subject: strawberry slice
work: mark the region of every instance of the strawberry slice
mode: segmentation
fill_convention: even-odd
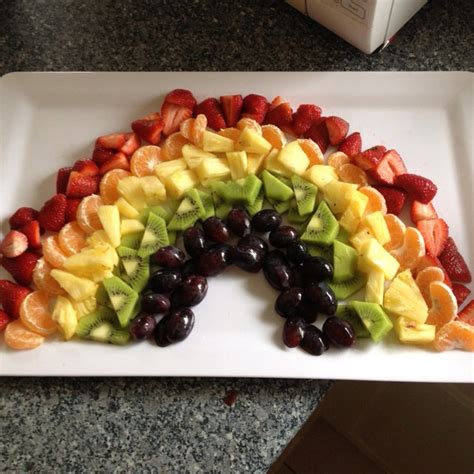
[[[214,98],[208,98],[203,101],[195,107],[194,115],[204,114],[206,117],[208,122],[208,126],[214,130],[217,131],[223,128],[226,128],[226,121],[225,121],[222,109],[218,101]]]
[[[265,118],[265,124],[272,124],[278,126],[288,125],[292,123],[293,117],[293,111],[289,103],[286,102],[281,104],[274,108],[268,111]]]
[[[234,127],[237,123],[240,117],[243,105],[243,99],[241,95],[229,95],[225,96],[220,96],[220,103],[222,108],[226,123],[227,127]]]
[[[469,269],[464,259],[458,250],[454,240],[449,236],[443,250],[439,256],[440,261],[450,278],[455,281],[465,283],[470,283],[472,279]]]
[[[28,207],[21,207],[11,216],[9,220],[9,224],[12,229],[17,229],[23,226],[29,222],[38,219],[38,211],[32,208]]]
[[[161,116],[163,120],[164,126],[162,132],[164,135],[168,136],[175,132],[179,130],[180,124],[185,120],[193,116],[193,109],[167,102],[164,102],[161,108]]]
[[[191,91],[183,89],[176,89],[169,92],[165,97],[164,102],[187,108],[193,110],[196,105],[196,100],[193,95]]]
[[[387,208],[387,212],[398,216],[401,212],[405,203],[407,195],[405,191],[401,189],[393,187],[374,185],[373,187],[379,191],[384,197],[386,202]]]
[[[243,100],[243,106],[242,113],[254,113],[262,115],[263,114],[265,116],[269,109],[270,104],[269,104],[267,99],[263,96],[256,94],[248,94]]]
[[[68,198],[66,203],[65,222],[67,223],[76,220],[77,209],[81,201],[81,199],[72,199]]]
[[[453,293],[455,296],[459,307],[462,305],[467,298],[471,292],[471,290],[465,286],[459,283],[453,283],[452,285],[452,289]]]
[[[11,258],[17,257],[22,254],[27,250],[28,246],[28,240],[26,235],[19,231],[15,230],[10,230],[12,231],[8,232],[3,240],[0,244],[0,254],[2,254],[6,257]]]
[[[457,318],[462,321],[473,326],[474,326],[474,300],[471,300],[464,308],[461,312],[458,313]]]
[[[394,180],[394,184],[406,190],[412,199],[416,200],[424,204],[429,204],[437,193],[437,186],[430,180],[421,176],[413,174],[404,173],[396,176]]]
[[[136,133],[127,133],[126,136],[126,141],[124,145],[120,148],[120,152],[124,153],[125,155],[130,156],[140,147],[141,143],[140,136]]]
[[[322,110],[319,106],[312,104],[303,104],[298,107],[297,111],[293,114],[292,121],[293,121],[292,126],[294,132],[297,136],[301,136],[310,129],[313,124],[319,122],[320,120]]]
[[[6,312],[0,309],[0,332],[2,332],[4,330],[11,320],[11,319]]]
[[[382,159],[373,167],[368,170],[368,174],[378,183],[388,185],[393,185],[395,177],[396,176],[406,173],[406,167],[400,155],[394,150],[389,150],[384,154]]]
[[[20,230],[27,238],[28,244],[29,249],[37,249],[41,248],[40,234],[41,234],[39,222],[36,219],[35,221],[31,221],[23,226]]]
[[[19,318],[20,314],[20,308],[21,304],[26,297],[31,291],[30,289],[17,284],[11,282],[7,280],[0,280],[0,303],[3,307],[3,308],[10,317],[11,318]]]
[[[329,137],[327,129],[323,119],[322,121],[313,125],[304,135],[305,138],[309,138],[316,142],[323,153],[325,153],[329,146]]]
[[[97,165],[94,161],[87,159],[82,160],[78,160],[75,162],[71,171],[75,171],[87,176],[96,176],[100,170]],[[67,187],[67,182],[70,180],[68,175],[68,181],[66,181],[66,189]],[[59,171],[58,174],[59,177]]]
[[[95,144],[100,147],[108,149],[119,150],[126,142],[126,133],[113,133],[115,134],[110,134],[98,137]]]
[[[416,226],[424,238],[426,250],[432,255],[438,257],[442,251],[446,243],[449,233],[449,228],[446,222],[442,219],[438,218],[438,219],[421,220],[416,223]]]
[[[70,174],[72,170],[72,167],[63,167],[58,170],[56,181],[56,192],[59,193],[64,193],[66,190],[67,184],[69,177]]]
[[[412,202],[410,214],[412,222],[416,224],[419,220],[434,219],[438,218],[438,215],[432,203],[424,204],[415,200]]]
[[[27,251],[14,258],[3,258],[1,262],[2,265],[18,283],[25,286],[29,286],[32,282],[33,271],[41,255],[28,251]]]
[[[102,176],[112,169],[122,169],[128,171],[130,170],[130,164],[127,158],[124,153],[119,152],[108,160],[100,167],[99,174]]]
[[[159,113],[152,113],[140,119],[133,121],[131,125],[132,130],[142,139],[153,145],[158,145],[160,141],[161,135],[165,124],[162,118]]]
[[[419,259],[413,272],[415,274],[412,276],[416,277],[419,272],[425,268],[433,266],[440,268],[444,273],[444,283],[451,288],[453,284],[447,272],[443,266],[438,258],[434,256],[427,252],[424,256]]]
[[[109,159],[114,156],[114,155],[117,151],[117,150],[105,148],[99,145],[96,145],[93,152],[92,159],[99,167]]]
[[[279,105],[283,103],[287,103],[288,101],[281,96],[276,96],[271,102],[269,105],[268,111],[269,110],[271,110],[275,108]]]
[[[66,191],[66,196],[72,198],[81,198],[87,196],[96,192],[98,188],[98,182],[95,177],[83,175],[84,174],[74,171],[72,171],[69,178]]]
[[[381,145],[377,145],[357,154],[354,158],[355,163],[361,168],[366,171],[376,166],[381,160],[386,152],[386,148]]]
[[[326,118],[325,123],[328,131],[330,144],[334,146],[340,145],[344,140],[348,132],[349,128],[349,123],[343,119],[339,117],[335,116],[331,116]]]
[[[42,229],[55,232],[59,232],[65,223],[66,201],[66,196],[63,194],[57,194],[44,204],[38,215],[38,220]]]
[[[347,136],[342,143],[338,146],[338,151],[345,153],[349,158],[353,158],[361,152],[362,142],[361,136],[359,132],[354,132]]]

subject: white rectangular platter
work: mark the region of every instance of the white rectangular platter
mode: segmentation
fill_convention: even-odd
[[[474,270],[472,191],[473,165],[472,138],[473,75],[466,73],[417,73],[275,72],[257,73],[231,72],[213,73],[178,72],[174,73],[13,73],[0,79],[0,218],[5,232],[5,220],[19,206],[39,207],[54,191],[56,170],[90,154],[96,136],[127,129],[133,119],[157,110],[165,93],[177,87],[191,89],[198,99],[236,93],[258,93],[270,98],[281,94],[295,106],[301,103],[316,103],[322,107],[324,115],[340,115],[362,134],[364,149],[377,143],[396,148],[404,159],[410,172],[426,175],[439,185],[436,208],[450,225],[450,231],[470,266]],[[263,276],[230,269],[226,273],[210,280],[208,296],[195,310],[196,322],[193,332],[185,342],[163,349],[149,343],[133,344],[123,347],[78,341],[65,343],[58,340],[47,341],[37,351],[11,352],[0,342],[0,374],[38,376],[211,376],[310,378],[434,382],[474,382],[473,354],[456,350],[440,354],[415,347],[402,346],[390,339],[379,344],[360,342],[351,350],[331,350],[320,357],[313,357],[300,350],[286,350],[281,341],[282,319],[272,311],[276,293],[264,280]]]

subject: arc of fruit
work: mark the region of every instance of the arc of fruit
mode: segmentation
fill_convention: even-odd
[[[462,314],[456,319],[458,306],[448,278],[468,283],[471,274],[431,202],[437,189],[429,179],[409,174],[399,154],[380,145],[363,151],[359,132],[348,135],[349,124],[338,116],[322,117],[319,106],[304,104],[295,111],[280,96],[271,103],[257,94],[206,99],[198,105],[191,92],[178,89],[167,94],[161,110],[132,122],[133,132],[98,137],[91,160],[81,160],[57,173],[57,195],[38,212],[22,207],[9,219],[13,232],[3,241],[4,265],[18,281],[35,284],[36,292],[17,292],[17,310],[21,320],[9,322],[4,337],[10,348],[35,348],[58,329],[65,341],[75,336],[120,345],[153,336],[160,347],[184,340],[194,327],[195,315],[190,308],[202,301],[207,291],[207,278],[221,273],[230,262],[248,272],[262,271],[270,284],[281,293],[276,300],[276,312],[286,319],[282,340],[289,347],[299,346],[310,354],[319,355],[331,347],[349,347],[357,337],[369,337],[379,343],[393,328],[402,344],[433,344],[439,351],[457,347],[472,351],[472,316]],[[407,226],[398,218],[407,197],[412,198],[411,216],[416,227]],[[173,245],[180,233],[190,259],[186,261],[184,252]],[[320,329],[313,325],[319,313],[329,317]],[[273,250],[256,233],[268,233]],[[240,239],[235,246],[227,244],[232,233]],[[44,257],[39,259],[30,250],[41,248]],[[50,231],[41,241],[40,230]],[[159,321],[152,314],[164,315]],[[282,223],[283,214],[289,225]]]

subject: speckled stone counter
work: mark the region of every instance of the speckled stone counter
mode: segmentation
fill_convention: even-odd
[[[473,11],[470,0],[432,0],[400,32],[395,43],[368,57],[280,0],[183,0],[120,0],[114,1],[80,0],[1,0],[0,5],[0,74],[16,71],[64,70],[129,71],[158,70],[473,70],[473,57],[467,53],[472,44]],[[21,379],[0,379],[0,471],[14,472],[265,472],[329,389],[330,383],[320,381],[232,379]],[[229,387],[240,391],[235,407],[228,408],[222,400]]]

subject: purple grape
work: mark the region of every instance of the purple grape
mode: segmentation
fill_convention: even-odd
[[[256,273],[260,271],[262,267],[263,257],[263,253],[256,249],[252,247],[238,244],[237,246],[231,248],[230,253],[232,260],[235,265],[243,270],[254,273]]]
[[[292,318],[300,314],[299,313],[300,307],[303,301],[303,288],[294,287],[281,292],[277,298],[275,304],[275,309],[277,313],[281,316],[285,318]]]
[[[145,340],[150,338],[153,334],[156,324],[154,317],[152,315],[145,313],[140,313],[131,323],[129,330],[131,337],[135,340]]]
[[[282,219],[280,215],[275,210],[271,209],[263,209],[255,214],[252,218],[251,223],[253,229],[259,232],[269,232],[277,228],[281,225]]]
[[[290,266],[284,254],[279,249],[268,252],[264,259],[262,266],[265,277],[270,285],[274,288],[281,291],[290,288],[293,283],[293,278]]]
[[[185,278],[191,275],[194,275],[198,273],[196,269],[195,259],[188,259],[184,264],[182,268],[181,269],[181,274],[183,278]]]
[[[283,329],[283,342],[287,347],[292,348],[299,346],[301,344],[305,334],[306,326],[306,322],[301,318],[294,317],[286,320]]]
[[[318,313],[322,313],[327,315],[331,315],[335,314],[337,307],[337,300],[335,295],[332,289],[328,285],[323,282],[318,283],[312,283],[308,285],[304,288],[305,296],[309,302],[313,304]]]
[[[198,304],[203,300],[207,293],[208,287],[207,279],[203,276],[199,275],[192,275],[185,278],[182,283],[181,286],[174,291],[171,298],[172,308],[176,309],[177,308],[194,306]]]
[[[301,305],[299,306],[298,311],[298,316],[302,317],[308,324],[310,324],[314,323],[317,319],[318,314],[317,311],[313,305],[309,303],[304,299]]]
[[[238,241],[238,246],[245,246],[253,248],[263,254],[267,253],[268,251],[268,246],[266,242],[262,239],[254,234],[249,234]]]
[[[325,337],[321,331],[316,327],[312,325],[307,325],[303,339],[300,344],[301,348],[310,354],[318,356],[324,353],[328,349],[328,345]]]
[[[309,256],[306,244],[300,240],[296,240],[288,245],[286,253],[288,258],[291,263],[296,264],[300,264],[304,262]]]
[[[145,294],[142,299],[142,309],[146,312],[152,314],[165,314],[169,312],[171,303],[168,297],[162,294],[149,292]]]
[[[327,318],[323,326],[323,333],[331,343],[337,347],[349,347],[353,345],[355,341],[355,332],[350,323],[335,316],[330,316],[332,317]]]
[[[182,278],[181,273],[177,270],[160,270],[153,273],[148,283],[148,287],[155,293],[168,293],[173,291],[181,284]]]
[[[250,231],[250,219],[249,215],[246,210],[239,208],[233,208],[229,213],[227,217],[227,225],[232,233],[240,237],[242,237]]]
[[[160,323],[164,320],[164,334],[168,342],[173,343],[179,342],[187,338],[191,332],[194,326],[195,318],[193,311],[189,308],[182,308],[182,309],[175,311],[164,318]]]
[[[214,276],[222,272],[226,267],[229,260],[229,246],[220,245],[218,246],[212,247],[203,254],[196,258],[196,269],[198,274],[205,276]]]
[[[172,343],[168,340],[167,336],[166,323],[168,316],[166,316],[163,318],[156,324],[154,332],[154,336],[156,344],[160,347],[165,347],[170,345]]]
[[[183,232],[183,240],[184,246],[187,252],[191,257],[195,257],[200,255],[206,251],[208,247],[205,235],[202,229],[196,226],[194,226],[187,229]]]
[[[332,280],[333,276],[333,268],[331,264],[325,259],[321,257],[313,256],[306,259],[303,264],[303,272],[306,283],[320,282],[326,280]]]
[[[206,219],[203,223],[203,227],[204,233],[208,239],[214,242],[219,243],[225,243],[229,238],[229,231],[225,223],[219,218],[215,216],[213,216]]]
[[[158,265],[164,268],[169,269],[176,269],[181,267],[184,263],[185,259],[185,255],[183,251],[177,247],[169,245],[161,248],[154,254],[153,258],[153,262]]]
[[[297,287],[303,287],[305,282],[304,280],[303,271],[302,265],[292,265],[291,267],[293,275],[293,285]]]
[[[269,241],[272,246],[278,248],[285,248],[289,246],[293,242],[297,239],[297,232],[295,228],[291,226],[287,225],[283,225],[274,230],[270,232],[269,237]]]

